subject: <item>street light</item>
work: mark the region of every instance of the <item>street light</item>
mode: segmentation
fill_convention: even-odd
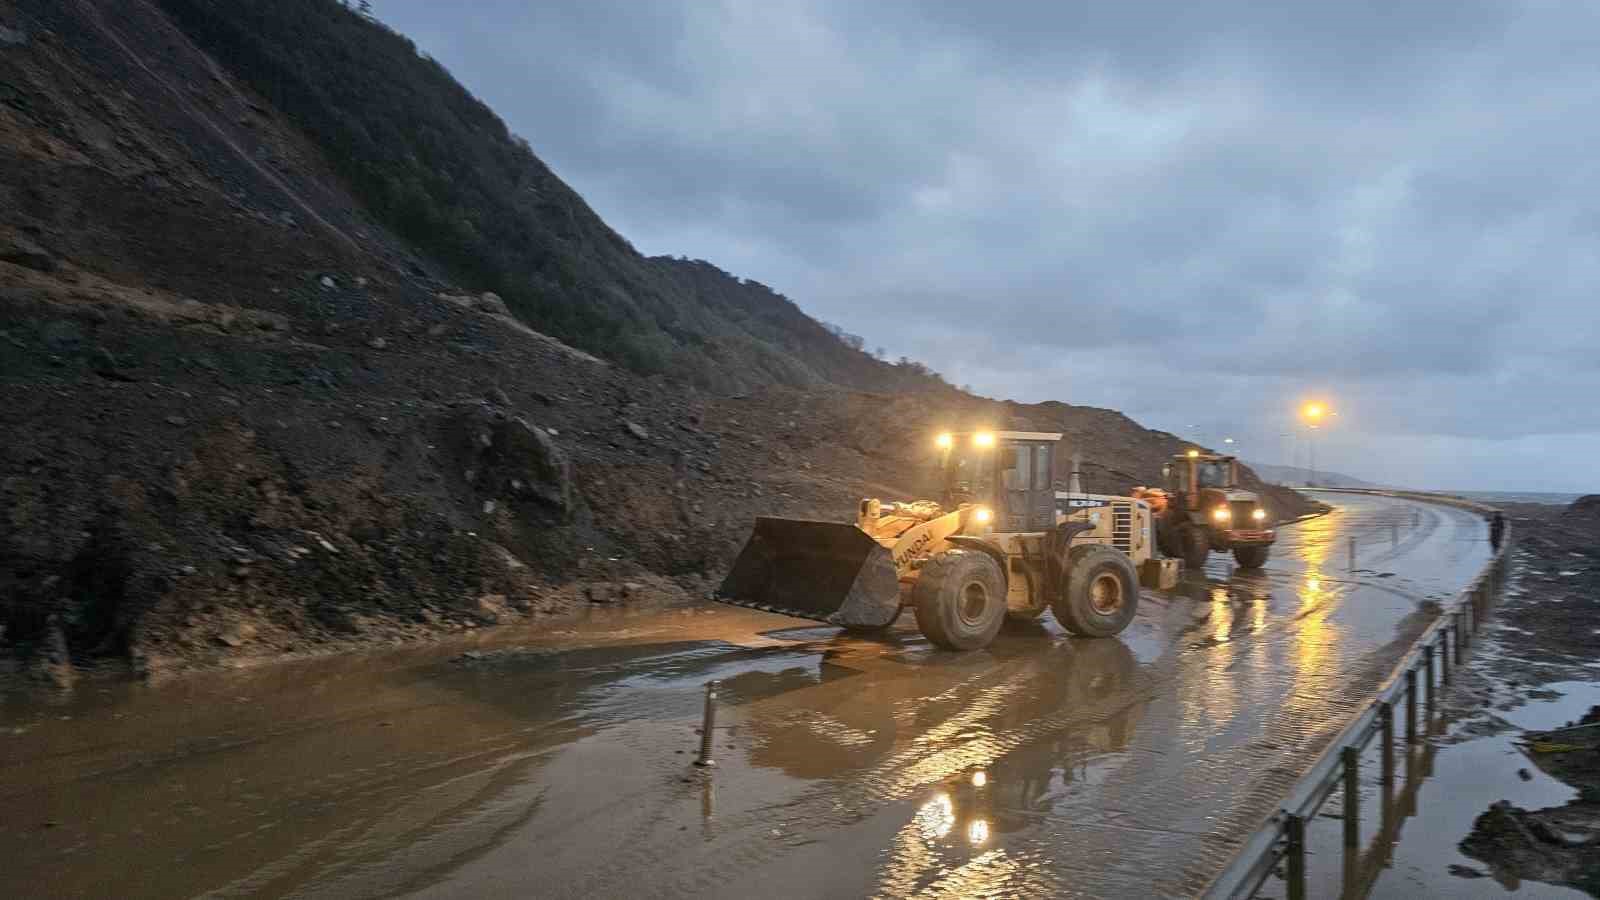
[[[1336,415],[1325,403],[1314,401],[1305,404],[1301,410],[1301,417],[1306,422],[1308,429],[1308,451],[1310,467],[1307,487],[1315,487],[1316,466],[1315,461],[1315,432],[1325,417],[1330,417]]]

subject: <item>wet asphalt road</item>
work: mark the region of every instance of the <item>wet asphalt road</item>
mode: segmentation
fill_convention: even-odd
[[[505,897],[1184,896],[1202,887],[1381,680],[1412,638],[1488,558],[1483,522],[1464,510],[1344,494],[1336,513],[1285,529],[1264,574],[1235,573],[1221,556],[1167,597],[1146,592],[1138,619],[1118,640],[1069,639],[1051,622],[1007,630],[988,651],[958,655],[930,648],[906,615],[888,641],[861,640],[799,620],[723,606],[638,614],[600,612],[578,627],[535,639],[501,631],[479,659],[451,661],[465,645],[325,660],[150,686],[98,688],[56,707],[13,699],[0,706],[0,897]],[[693,767],[704,684],[722,680],[714,773]]]

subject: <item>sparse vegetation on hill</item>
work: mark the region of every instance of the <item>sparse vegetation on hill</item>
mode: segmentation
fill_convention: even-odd
[[[733,277],[704,261],[644,257],[608,226],[490,110],[407,38],[333,0],[161,0],[161,4],[199,44],[300,126],[375,217],[471,289],[496,291],[528,325],[643,374],[668,373],[712,390],[742,390],[767,381],[797,385],[825,382],[870,389],[903,389],[936,383],[919,370],[885,364],[847,343],[767,286]]]

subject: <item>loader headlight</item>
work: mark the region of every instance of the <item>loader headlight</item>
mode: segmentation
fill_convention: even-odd
[[[974,435],[973,442],[976,447],[985,448],[994,446],[995,440],[995,435],[991,432],[979,432]]]
[[[1225,522],[1231,520],[1231,511],[1226,507],[1219,507],[1213,510],[1213,518],[1219,522]]]
[[[974,517],[975,521],[980,524],[988,524],[992,519],[992,511],[985,507],[980,507],[975,510]]]
[[[1266,510],[1257,507],[1252,513],[1252,518],[1258,522],[1266,520],[1267,515]]]
[[[1187,456],[1191,458],[1197,458],[1199,455],[1199,451],[1196,449],[1191,449],[1187,451]]]
[[[949,433],[940,433],[936,439],[936,444],[940,449],[951,448],[953,441],[953,436]]]

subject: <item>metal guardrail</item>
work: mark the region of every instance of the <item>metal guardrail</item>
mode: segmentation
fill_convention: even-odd
[[[1307,891],[1306,828],[1337,789],[1343,792],[1344,885],[1339,896],[1364,896],[1378,870],[1364,863],[1361,847],[1360,759],[1375,736],[1380,741],[1381,783],[1385,793],[1379,839],[1393,834],[1396,716],[1402,719],[1409,774],[1411,750],[1425,740],[1418,726],[1419,693],[1424,695],[1426,721],[1432,722],[1441,688],[1451,680],[1451,670],[1463,663],[1466,650],[1503,585],[1512,540],[1508,523],[1498,549],[1472,582],[1420,636],[1360,714],[1329,744],[1280,806],[1245,843],[1231,863],[1199,896],[1210,899],[1248,900],[1267,882],[1281,862],[1289,900],[1305,900]],[[1351,490],[1330,492],[1375,494],[1446,503],[1489,515],[1498,510],[1463,499],[1399,491]],[[1376,840],[1369,854],[1388,853],[1386,840]]]

